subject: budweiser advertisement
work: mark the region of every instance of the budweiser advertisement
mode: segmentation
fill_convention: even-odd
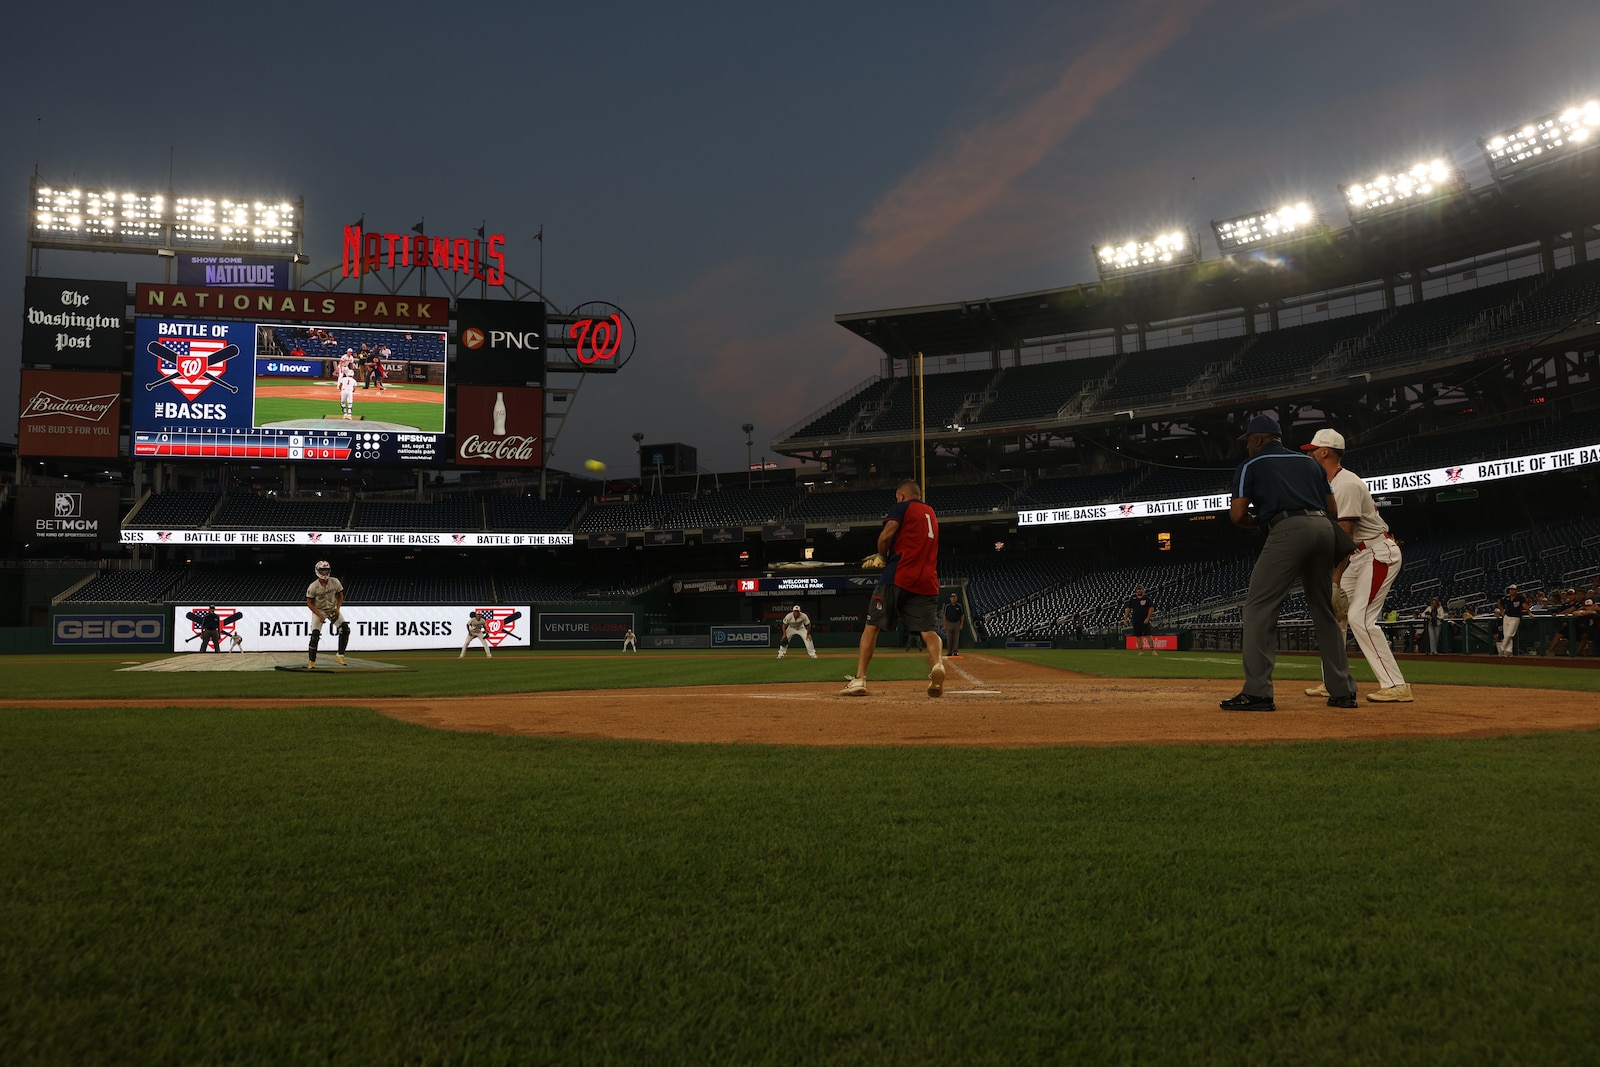
[[[24,369],[21,373],[21,389],[19,409],[18,452],[25,456],[75,456],[117,458],[120,444],[121,375],[114,372],[73,372]]]
[[[538,467],[542,465],[543,435],[543,391],[538,387],[461,385],[456,390],[456,465],[466,467],[490,467],[495,466]]]

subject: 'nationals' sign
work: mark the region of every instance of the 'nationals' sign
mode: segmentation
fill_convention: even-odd
[[[281,291],[250,289],[229,289],[140,283],[136,288],[135,314],[168,318],[257,318],[296,322],[316,321],[446,326],[449,316],[449,299],[414,296],[311,291]]]
[[[112,458],[119,454],[119,422],[121,398],[121,377],[119,373],[50,371],[23,369],[19,415],[18,452],[25,456],[78,456]]]

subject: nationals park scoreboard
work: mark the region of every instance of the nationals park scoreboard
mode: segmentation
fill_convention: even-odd
[[[134,458],[444,465],[451,458],[446,432],[449,305],[446,299],[142,284],[136,287],[131,400],[131,453]],[[341,364],[359,378],[347,413],[338,378]]]

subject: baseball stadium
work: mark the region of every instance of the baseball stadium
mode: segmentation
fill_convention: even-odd
[[[316,272],[304,253],[303,202],[232,204],[251,221],[227,244],[199,199],[32,182],[28,258],[235,252],[284,287],[96,281],[29,271],[28,306],[83,306],[81,344],[24,337],[18,462],[0,489],[9,541],[0,632],[4,1014],[8,1062],[810,1062],[1582,1063],[1600,1049],[1600,612],[1600,155],[1593,102],[1484,137],[1485,181],[1446,158],[1379,161],[1344,185],[1340,213],[1290,201],[1201,227],[1105,235],[1093,279],[1006,296],[836,313],[836,327],[876,346],[857,384],[817,410],[797,410],[767,445],[784,463],[706,470],[692,441],[637,444],[638,468],[597,474],[551,458],[583,381],[626,371],[651,326],[612,305],[559,306],[511,271],[488,283],[491,242],[344,229],[345,262]],[[1264,537],[1231,519],[1248,432],[1265,416],[1295,453],[1328,430],[1399,553],[1363,593],[1369,637],[1345,633],[1356,700],[1327,700],[1317,599],[1294,586],[1272,626],[1270,715],[1229,711],[1252,651],[1250,592]],[[937,518],[938,633],[865,624],[881,591],[885,519],[908,479]]]

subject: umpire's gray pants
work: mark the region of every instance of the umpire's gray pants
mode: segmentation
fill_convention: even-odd
[[[1334,567],[1334,530],[1328,518],[1318,514],[1285,517],[1273,525],[1253,570],[1243,613],[1243,636],[1244,694],[1271,699],[1277,647],[1277,623],[1282,604],[1296,578],[1302,582],[1322,661],[1322,677],[1331,697],[1355,695],[1356,689],[1348,667],[1344,630],[1336,621],[1331,599],[1332,574]]]

